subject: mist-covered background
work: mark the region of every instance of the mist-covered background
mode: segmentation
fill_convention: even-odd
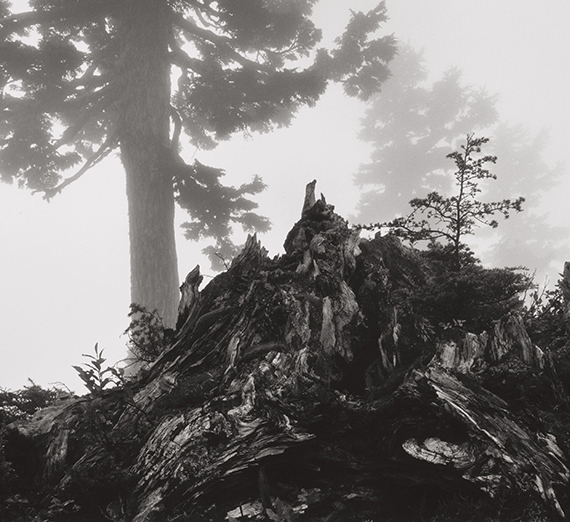
[[[498,154],[496,191],[497,197],[527,196],[525,211],[500,224],[496,232],[478,234],[473,245],[483,262],[501,266],[525,265],[536,274],[537,284],[554,283],[565,259],[570,259],[568,224],[570,192],[568,176],[570,132],[570,36],[567,30],[570,8],[568,0],[552,0],[540,6],[528,0],[483,0],[476,3],[459,0],[387,0],[389,20],[379,32],[397,36],[401,52],[391,65],[394,75],[377,98],[366,104],[344,96],[340,87],[332,86],[315,108],[302,109],[291,127],[268,134],[237,137],[208,152],[187,148],[182,156],[226,169],[226,182],[235,186],[260,174],[268,188],[258,197],[259,213],[270,218],[274,228],[260,238],[271,254],[279,254],[286,233],[299,217],[306,183],[317,178],[317,189],[351,222],[390,219],[411,197],[425,195],[428,186],[444,182],[439,161],[453,165],[444,157],[450,140],[469,131],[491,138],[488,153]],[[120,335],[128,325],[129,289],[128,225],[124,175],[118,158],[111,158],[48,203],[14,186],[0,185],[0,387],[21,388],[29,378],[44,386],[59,382],[81,392],[81,383],[71,365],[83,363],[81,353],[90,353],[97,341],[111,363],[125,356],[125,337]],[[369,10],[378,3],[374,0],[321,0],[315,11],[315,21],[324,31],[324,47],[341,34],[352,10]],[[188,242],[179,228],[178,250],[181,279],[199,262],[206,281],[215,274],[201,252],[204,245]]]

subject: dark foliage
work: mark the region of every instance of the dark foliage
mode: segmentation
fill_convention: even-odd
[[[525,308],[525,322],[530,335],[534,342],[542,346],[550,348],[559,348],[565,344],[568,332],[564,316],[564,300],[562,291],[559,284],[553,289],[544,288],[541,292],[537,288],[530,294],[530,302]]]
[[[37,411],[54,403],[58,397],[62,394],[62,390],[43,388],[30,380],[30,384],[20,390],[14,391],[0,389],[0,424],[4,426],[17,419],[32,415]]]
[[[131,318],[131,322],[123,334],[128,334],[128,341],[127,345],[131,353],[134,357],[134,361],[128,361],[128,363],[149,363],[155,360],[164,350],[172,340],[173,335],[173,331],[165,326],[160,316],[156,310],[150,312],[144,307],[133,303],[130,307],[129,317]]]
[[[17,493],[23,491],[21,480],[14,472],[11,463],[7,460],[5,452],[5,433],[7,425],[20,419],[28,418],[36,412],[55,403],[60,395],[70,395],[58,389],[49,389],[43,388],[30,380],[30,384],[19,390],[15,391],[0,389],[0,518],[7,516],[6,520],[19,520],[19,518],[11,518],[19,513],[24,514],[29,507],[28,502]]]
[[[430,244],[427,250],[417,252],[426,264],[428,277],[425,285],[411,293],[408,297],[414,311],[421,316],[429,318],[433,325],[443,328],[454,326],[461,326],[470,331],[478,333],[491,328],[494,321],[512,311],[522,309],[524,293],[531,287],[532,281],[524,269],[510,268],[484,268],[469,249],[465,248],[460,251],[461,259],[461,270],[455,270],[456,254],[452,245],[443,246],[435,242]]]
[[[230,259],[237,255],[237,249],[231,240],[232,224],[238,224],[247,233],[268,231],[270,227],[270,220],[253,212],[257,205],[245,196],[261,193],[267,187],[257,175],[250,183],[243,184],[239,187],[229,187],[222,184],[219,179],[226,173],[222,170],[206,166],[196,161],[192,166],[181,165],[175,170],[174,181],[177,202],[190,216],[193,221],[182,223],[186,239],[195,240],[214,238],[217,243],[204,249],[214,267],[220,270],[219,256]]]

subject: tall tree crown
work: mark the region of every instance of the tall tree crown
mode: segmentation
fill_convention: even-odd
[[[247,130],[264,131],[289,123],[293,114],[302,105],[316,103],[330,79],[343,83],[347,93],[366,98],[388,77],[387,63],[394,54],[393,37],[370,39],[370,35],[386,18],[383,4],[368,14],[356,13],[333,51],[315,50],[322,34],[309,18],[316,0],[218,0],[30,0],[30,12],[11,14],[7,2],[2,1],[0,11],[2,111],[0,171],[3,181],[15,180],[32,189],[51,192],[62,180],[61,173],[81,163],[83,167],[91,166],[117,147],[121,139],[119,122],[138,84],[152,69],[148,52],[158,53],[163,62],[177,77],[170,100],[171,146],[176,149],[181,130],[185,131],[196,146],[211,147],[234,132]]]
[[[383,85],[382,92],[371,99],[361,123],[360,138],[373,146],[370,162],[361,165],[355,176],[355,184],[364,189],[358,210],[358,221],[386,220],[406,210],[409,199],[429,189],[444,191],[451,189],[450,177],[439,175],[449,168],[445,156],[452,152],[466,135],[488,126],[496,121],[495,97],[490,95],[483,90],[464,85],[461,72],[458,68],[449,68],[440,79],[430,84],[422,53],[405,44],[398,46],[398,53],[390,66],[393,76]]]
[[[398,215],[407,215],[409,199],[434,191],[446,196],[452,194],[452,163],[446,160],[446,155],[457,149],[467,133],[483,134],[492,138],[485,150],[500,159],[493,169],[499,180],[489,182],[482,181],[480,186],[489,198],[500,201],[515,193],[525,193],[525,213],[514,219],[503,222],[497,232],[490,228],[480,230],[479,234],[497,242],[485,254],[485,262],[503,266],[526,265],[540,274],[540,279],[549,272],[553,281],[567,246],[568,231],[560,224],[554,226],[548,220],[541,202],[542,194],[556,184],[563,171],[563,165],[554,163],[544,154],[548,139],[546,132],[530,133],[523,125],[501,122],[496,106],[498,96],[463,81],[459,68],[450,68],[440,77],[430,78],[422,53],[409,46],[399,44],[397,57],[389,64],[392,76],[382,87],[382,92],[370,99],[365,116],[362,120],[360,137],[372,146],[370,160],[362,164],[353,178],[362,191],[355,220],[359,222],[387,221]]]
[[[252,212],[258,206],[248,198],[265,187],[259,178],[238,187],[226,187],[220,180],[223,172],[197,162],[188,166],[179,155],[183,131],[195,147],[207,148],[239,131],[266,131],[289,123],[299,107],[316,103],[330,81],[341,82],[348,94],[365,99],[388,77],[387,63],[395,53],[393,37],[375,39],[372,34],[386,18],[383,2],[367,14],[355,13],[333,50],[317,49],[321,34],[310,18],[315,0],[30,0],[30,12],[11,12],[5,0],[0,0],[0,86],[2,90],[0,133],[0,175],[4,181],[17,180],[21,186],[53,196],[109,154],[118,149],[126,173],[131,262],[131,300],[151,309],[156,307],[169,325],[174,323],[179,285],[174,230],[174,199],[190,214],[191,222],[186,224],[188,238],[213,237],[217,242],[215,250],[226,256],[232,254],[231,231],[234,223],[248,230],[267,230],[270,221]]]

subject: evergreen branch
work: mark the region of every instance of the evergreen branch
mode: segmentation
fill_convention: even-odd
[[[56,20],[63,21],[61,20],[70,19],[77,15],[84,19],[86,18],[85,7],[81,4],[74,7],[67,5],[59,9],[27,11],[10,15],[0,19],[0,38],[6,38],[7,34],[13,33],[17,31],[34,25],[38,25],[42,24],[48,26]],[[117,7],[117,0],[99,0],[99,4],[97,7],[96,2],[91,2],[90,8],[96,7],[100,14],[105,13],[107,9],[111,10]],[[95,13],[91,10],[88,17],[92,18]]]
[[[251,60],[242,55],[235,50],[236,44],[231,38],[225,37],[203,28],[198,27],[195,23],[188,19],[177,13],[173,13],[173,23],[178,27],[186,34],[191,34],[212,43],[234,61],[247,68],[252,68],[260,72],[264,72],[269,73],[274,72],[273,68],[264,64]]]
[[[53,197],[58,194],[67,186],[74,182],[85,174],[89,170],[109,155],[108,154],[114,150],[117,144],[117,140],[116,131],[105,140],[105,141],[85,162],[81,168],[72,176],[66,179],[54,188],[38,190],[33,191],[34,194],[38,192],[43,192],[44,194],[43,198],[49,201]]]
[[[89,111],[96,110],[102,110],[111,104],[116,98],[112,94],[110,86],[105,86],[98,90],[81,90],[68,95],[66,99],[62,103],[54,112],[61,112],[75,106],[82,110],[83,110],[87,107]]]
[[[6,29],[10,24],[14,27],[18,28],[23,27],[27,27],[44,22],[48,22],[57,17],[55,11],[28,11],[26,12],[17,13],[0,19],[0,26],[3,26],[4,30],[0,32],[0,36]],[[51,16],[46,16],[47,14],[51,14]]]
[[[208,7],[203,4],[198,7],[194,9],[194,12],[200,21],[204,26],[217,27],[217,24],[216,24],[212,22],[210,17],[210,21],[206,20],[203,12],[204,10],[208,11],[210,9],[204,9]]]
[[[452,248],[456,261],[456,269],[461,270],[461,254],[465,246],[461,237],[475,233],[473,228],[484,225],[496,228],[499,223],[491,217],[498,212],[507,219],[511,210],[520,212],[524,198],[520,197],[515,200],[505,199],[501,201],[485,203],[478,200],[477,196],[480,191],[476,179],[495,179],[497,177],[482,167],[488,162],[495,163],[496,156],[485,156],[474,160],[473,153],[481,153],[481,145],[489,142],[487,138],[475,138],[473,134],[467,136],[466,145],[461,146],[462,151],[454,151],[446,157],[453,159],[457,168],[454,174],[457,193],[450,197],[445,197],[437,192],[431,192],[424,198],[415,198],[410,201],[412,212],[406,217],[397,218],[390,222],[363,227],[369,230],[373,228],[384,227],[390,228],[395,234],[410,241],[424,240],[428,239],[434,241],[440,238],[446,238]],[[422,214],[426,219],[417,220],[416,213]]]
[[[219,15],[209,5],[199,2],[195,0],[189,0],[188,3],[191,4],[196,14],[204,24],[210,26],[219,27],[219,24],[213,20],[219,18]],[[209,18],[210,22],[204,20],[204,14]]]
[[[93,88],[103,85],[108,82],[104,75],[96,76],[95,77],[95,73],[99,67],[97,63],[92,63],[85,71],[82,75],[66,83],[71,86],[86,86],[88,85]]]
[[[114,98],[107,96],[103,96],[102,90],[94,93],[92,91],[86,98],[90,96],[97,95],[98,99],[89,107],[83,109],[84,112],[79,120],[74,124],[67,127],[58,141],[54,145],[54,149],[57,149],[64,145],[70,143],[91,119],[94,113],[99,113],[113,103]],[[72,99],[65,104],[69,105],[85,100],[77,98]]]

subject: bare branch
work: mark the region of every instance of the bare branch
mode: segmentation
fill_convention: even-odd
[[[90,120],[94,113],[99,113],[104,109],[112,104],[114,100],[114,98],[100,91],[90,92],[87,97],[97,95],[98,99],[89,107],[83,109],[83,114],[80,120],[66,129],[61,137],[53,146],[55,150],[71,142]],[[77,98],[69,101],[68,104],[73,102],[84,101]]]

